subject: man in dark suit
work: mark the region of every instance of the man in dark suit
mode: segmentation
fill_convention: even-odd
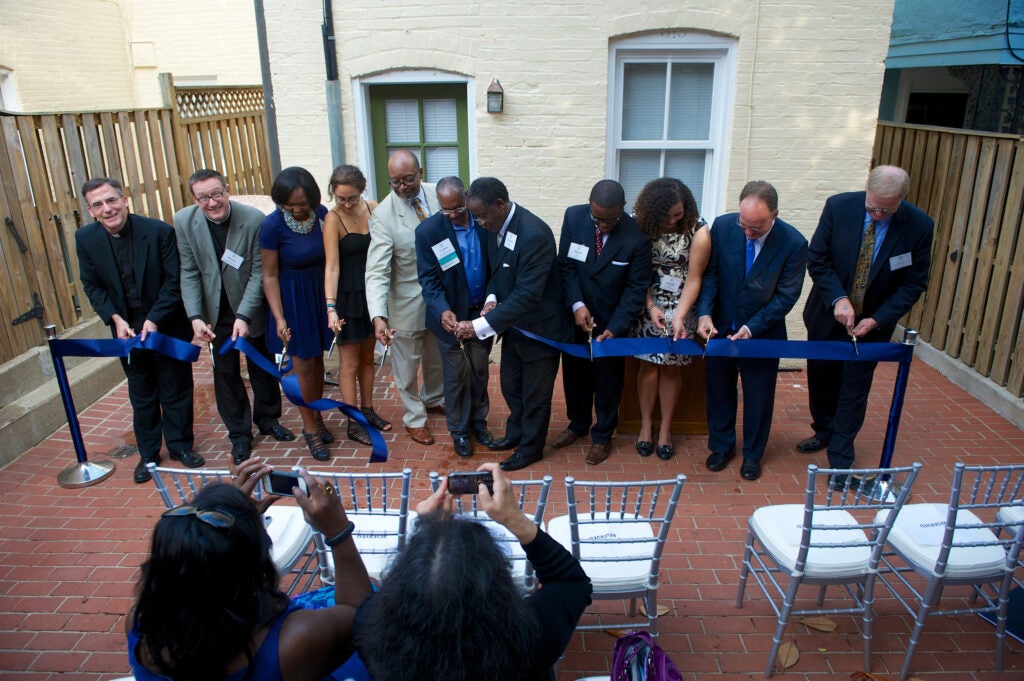
[[[252,428],[254,417],[260,433],[273,436],[278,441],[294,440],[294,434],[278,422],[281,412],[281,392],[277,379],[250,362],[248,372],[253,392],[252,407],[240,371],[239,353],[235,350],[221,356],[218,349],[229,338],[245,337],[261,354],[268,355],[264,338],[264,302],[261,260],[258,236],[264,215],[260,210],[230,201],[230,189],[224,176],[215,170],[200,169],[189,178],[189,185],[196,204],[178,211],[173,218],[181,266],[181,295],[196,339],[213,346],[214,389],[218,410],[232,444],[232,460],[236,465],[249,458],[253,439]]]
[[[81,228],[75,234],[82,286],[96,312],[110,327],[115,338],[128,339],[140,334],[142,338],[155,331],[186,341],[192,339],[192,329],[185,315],[179,288],[179,259],[173,228],[165,223],[129,213],[121,182],[111,178],[95,178],[83,184],[82,193],[90,214],[96,221]],[[132,476],[137,484],[151,479],[145,464],[158,461],[162,437],[172,458],[191,468],[205,465],[204,459],[193,451],[193,381],[190,363],[173,359],[155,351],[133,350],[122,363],[128,382],[128,391],[133,410],[133,427],[141,459]]]
[[[436,185],[439,211],[419,224],[415,231],[415,241],[418,276],[426,306],[426,326],[437,338],[441,355],[447,427],[453,439],[454,450],[461,457],[472,456],[471,431],[485,447],[494,441],[485,424],[489,410],[488,383],[489,372],[488,363],[493,339],[471,338],[460,342],[454,335],[458,321],[479,317],[483,305],[490,271],[487,244],[490,236],[476,224],[466,206],[465,186],[458,177],[443,177]]]
[[[733,341],[754,338],[786,340],[785,318],[796,302],[801,292],[806,262],[807,241],[794,227],[778,219],[778,196],[774,187],[765,181],[752,181],[745,186],[740,195],[739,211],[716,218],[711,228],[712,250],[697,304],[698,333],[707,339],[722,335]],[[743,430],[743,462],[740,473],[745,480],[755,480],[761,476],[761,463],[771,427],[779,359],[708,357],[706,388],[710,454],[705,465],[712,471],[722,471],[735,454],[737,398],[737,373],[742,381],[744,407]]]
[[[627,335],[631,323],[640,313],[651,278],[651,244],[632,218],[624,213],[625,195],[622,187],[617,181],[605,179],[592,188],[589,203],[570,207],[566,211],[561,232],[558,258],[565,295],[565,303],[573,312],[575,324],[575,342],[586,344],[591,337],[597,342]],[[569,426],[551,442],[553,448],[566,447],[589,432],[593,441],[585,463],[598,465],[610,456],[610,442],[618,423],[618,410],[623,389],[625,361],[623,357],[601,358],[591,361],[562,354],[563,382]],[[591,427],[594,411],[597,422]]]
[[[903,169],[893,166],[878,166],[870,172],[864,191],[839,194],[828,199],[809,247],[808,270],[813,283],[803,314],[809,340],[859,340],[867,342],[889,342],[899,319],[906,314],[927,287],[934,221],[904,198],[909,190],[910,178]],[[876,363],[808,360],[808,393],[814,435],[798,443],[796,449],[807,454],[826,448],[830,467],[850,468],[855,460],[854,441],[863,424]]]
[[[541,459],[550,420],[552,394],[559,361],[559,351],[520,333],[513,326],[561,342],[568,342],[572,335],[569,319],[564,310],[562,285],[557,264],[553,233],[547,224],[521,206],[510,201],[506,186],[497,178],[485,177],[473,181],[467,195],[467,206],[479,225],[496,236],[488,239],[491,278],[481,316],[471,321],[459,321],[456,338],[487,338],[504,333],[500,374],[502,393],[510,410],[505,436],[490,446],[496,450],[518,447],[500,466],[508,471],[521,469]]]

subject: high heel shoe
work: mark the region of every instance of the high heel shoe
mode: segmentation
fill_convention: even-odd
[[[392,427],[391,423],[383,419],[374,411],[373,407],[364,407],[360,409],[371,426],[383,432],[391,431]]]
[[[366,430],[362,425],[350,418],[349,419],[347,429],[347,435],[349,439],[364,445],[372,445],[372,442]]]
[[[303,436],[313,458],[318,461],[327,461],[330,457],[329,451],[319,434],[313,434],[303,431]]]
[[[318,417],[317,420],[317,426],[316,435],[322,440],[324,444],[330,444],[334,442],[335,438],[331,432],[328,429],[322,417]]]

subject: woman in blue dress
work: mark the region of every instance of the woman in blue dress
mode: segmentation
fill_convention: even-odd
[[[308,403],[323,397],[323,352],[329,348],[331,337],[327,324],[327,310],[324,286],[325,260],[322,227],[327,210],[320,202],[320,191],[312,175],[300,166],[283,169],[271,188],[271,197],[278,208],[265,219],[260,232],[264,292],[271,312],[267,317],[267,343],[269,351],[277,353],[286,344],[303,398]],[[328,444],[334,441],[319,412],[300,406],[304,438],[313,458],[322,462],[329,459]]]

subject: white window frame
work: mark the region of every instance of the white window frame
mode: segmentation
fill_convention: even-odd
[[[732,38],[688,31],[668,31],[659,33],[613,40],[610,47],[608,80],[609,84],[607,140],[606,177],[620,177],[619,155],[622,150],[707,150],[702,196],[695,196],[702,214],[709,221],[724,210],[727,167],[735,85],[737,41]],[[709,139],[700,141],[623,141],[622,136],[622,102],[624,79],[625,63],[712,63],[714,68]]]
[[[469,178],[475,178],[477,173],[475,98],[475,80],[470,77],[438,70],[420,70],[402,69],[366,77],[353,78],[353,101],[358,153],[358,164],[368,181],[366,194],[371,200],[380,201],[383,197],[375,196],[376,189],[372,180],[376,175],[372,145],[371,119],[369,109],[370,103],[369,90],[372,85],[391,84],[416,84],[435,85],[464,83],[466,88],[467,118],[467,135],[469,170]]]
[[[20,107],[15,84],[13,72],[9,69],[4,67],[0,67],[0,109],[12,112],[20,111]]]

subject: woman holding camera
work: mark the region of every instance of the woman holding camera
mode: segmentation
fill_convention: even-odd
[[[270,543],[261,514],[277,497],[269,497],[256,504],[249,495],[258,482],[270,469],[256,456],[238,466],[236,485],[208,484],[197,493],[191,504],[165,511],[153,532],[150,558],[142,566],[137,600],[126,621],[130,667],[136,681],[167,681],[302,681],[320,679],[339,667],[351,655],[354,610],[371,591],[369,579],[351,537],[351,524],[332,486],[321,484],[303,470],[308,493],[295,489],[295,497],[312,526],[330,538],[337,574],[336,606],[310,611],[293,604],[279,588],[279,578],[270,554]]]
[[[566,648],[581,614],[591,601],[592,585],[579,563],[563,547],[535,525],[518,507],[512,486],[497,464],[489,463],[479,467],[493,474],[493,495],[481,484],[478,491],[478,505],[519,539],[543,587],[524,599],[509,574],[507,558],[483,525],[453,516],[454,498],[447,490],[447,479],[433,495],[418,506],[419,519],[416,530],[388,570],[378,592],[366,600],[356,615],[356,647],[374,681],[419,681],[425,678],[464,681],[490,676],[508,681],[554,680],[553,666]]]

